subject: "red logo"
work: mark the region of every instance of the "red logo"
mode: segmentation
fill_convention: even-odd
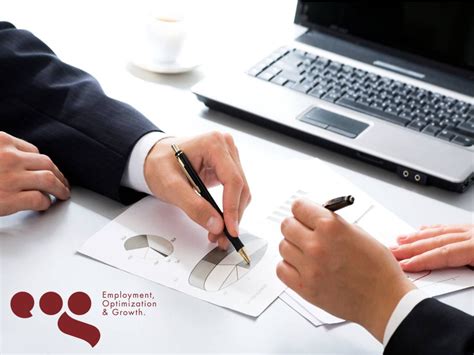
[[[93,347],[100,341],[100,332],[95,326],[82,322],[71,317],[64,311],[60,316],[57,323],[60,331],[65,334],[84,340]],[[33,316],[31,312],[35,302],[33,296],[27,292],[18,292],[12,297],[10,305],[12,310],[15,315],[21,318],[29,318]],[[41,311],[48,315],[55,315],[59,313],[63,307],[63,301],[60,295],[55,292],[46,292],[41,297],[39,303]],[[91,309],[91,299],[85,292],[75,292],[68,298],[68,308],[73,314],[80,315],[86,314]]]

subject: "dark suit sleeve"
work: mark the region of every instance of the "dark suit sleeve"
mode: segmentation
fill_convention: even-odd
[[[402,322],[390,339],[384,351],[384,355],[407,354],[414,355],[418,354],[443,355],[448,354],[453,355],[468,354],[472,355],[474,352],[474,317],[435,299],[430,298],[424,300],[417,305]]]
[[[71,182],[83,186],[112,198],[126,202],[130,202],[139,197],[138,193],[120,186],[120,182],[133,146],[146,133],[159,130],[141,114],[130,106],[107,97],[96,80],[88,74],[63,62],[41,41],[28,31],[16,29],[13,25],[0,21],[0,129],[12,135],[30,142],[38,147],[40,151],[50,157]]]

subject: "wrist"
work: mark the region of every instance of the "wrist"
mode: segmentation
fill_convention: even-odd
[[[149,150],[145,158],[143,169],[144,178],[147,185],[150,190],[154,195],[153,186],[153,179],[156,178],[156,167],[160,165],[160,161],[167,155],[172,151],[170,147],[171,143],[167,143],[167,141],[175,139],[175,136],[166,136],[156,141],[156,142]],[[169,151],[167,149],[168,147]]]
[[[392,281],[388,280],[384,280],[378,289],[372,295],[373,303],[368,303],[369,306],[367,311],[359,323],[373,335],[378,341],[382,343],[385,329],[391,316],[397,305],[400,301],[407,293],[416,288],[403,274],[402,277]]]

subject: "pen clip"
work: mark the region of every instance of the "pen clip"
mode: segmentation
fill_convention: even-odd
[[[181,159],[180,156],[181,151],[180,150],[176,153],[176,157],[182,170],[184,173],[188,181],[196,192],[200,195],[201,195],[201,191],[199,187],[196,184],[188,172],[185,166],[185,165]]]

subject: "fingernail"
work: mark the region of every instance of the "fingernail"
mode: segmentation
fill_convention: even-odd
[[[403,241],[407,239],[407,236],[405,235],[401,235],[403,236],[399,236],[397,239],[400,241]]]
[[[206,222],[206,227],[208,231],[214,234],[219,234],[220,232],[220,225],[219,220],[215,217],[210,217],[207,223]]]
[[[409,263],[411,260],[412,259],[403,259],[405,260],[401,260],[400,263],[401,264],[405,265]]]
[[[393,251],[397,250],[398,248],[398,246],[389,246],[389,249]]]

